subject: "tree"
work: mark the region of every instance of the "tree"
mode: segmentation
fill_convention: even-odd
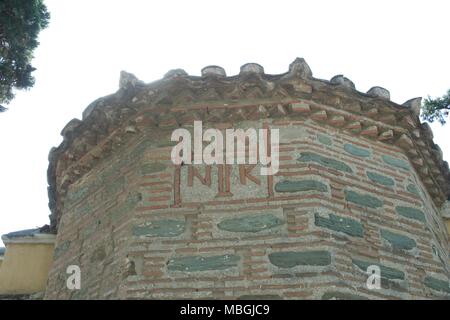
[[[450,88],[445,95],[441,97],[434,99],[428,96],[424,101],[422,108],[422,119],[431,123],[437,120],[443,125],[446,123],[446,119],[448,116],[450,109]]]
[[[31,74],[35,69],[31,64],[34,49],[39,45],[37,38],[41,30],[47,27],[50,17],[50,15],[42,0],[0,0],[0,111],[1,112],[7,110],[2,104],[8,104],[14,97],[13,89],[26,89],[31,88],[34,84],[34,78]]]

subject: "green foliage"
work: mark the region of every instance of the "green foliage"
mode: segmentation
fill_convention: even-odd
[[[422,119],[431,123],[437,119],[442,125],[446,123],[446,119],[448,116],[450,108],[450,88],[444,96],[433,99],[429,96],[424,102],[422,108]]]
[[[37,40],[39,32],[43,29],[47,27],[50,16],[42,0],[0,0],[0,103],[9,103],[14,97],[13,89],[24,89],[31,88],[34,84],[34,78],[31,74],[35,69],[31,64],[34,49],[40,44]],[[0,112],[7,109],[0,105]]]

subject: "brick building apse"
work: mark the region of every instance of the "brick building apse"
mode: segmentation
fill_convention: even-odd
[[[222,67],[206,66],[199,76],[191,76],[181,69],[171,70],[160,80],[146,85],[132,74],[121,72],[119,91],[95,101],[83,111],[82,120],[74,119],[62,130],[63,143],[50,151],[48,175],[52,231],[57,234],[54,257],[45,293],[46,299],[265,299],[444,299],[450,297],[449,279],[450,275],[449,244],[450,211],[447,200],[449,195],[449,169],[428,125],[419,121],[421,98],[412,99],[401,105],[392,102],[386,88],[374,87],[366,93],[359,92],[348,78],[338,74],[329,81],[314,78],[304,59],[297,58],[283,75],[266,75],[262,66],[252,63],[243,65],[238,75],[228,77]],[[193,131],[194,121],[202,121],[203,129],[279,129],[279,171],[273,175],[260,175],[260,164],[174,164],[170,154],[177,143],[170,140],[177,127]],[[79,290],[69,290],[66,285],[68,265],[80,266],[81,286]],[[367,284],[369,266],[378,266],[381,278],[381,288],[370,288]]]

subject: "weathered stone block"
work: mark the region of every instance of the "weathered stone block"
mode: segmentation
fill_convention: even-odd
[[[368,267],[372,265],[376,265],[380,268],[381,276],[382,278],[391,279],[395,279],[404,280],[405,276],[404,272],[394,268],[385,266],[379,263],[373,262],[364,261],[356,259],[352,259],[352,263],[355,265],[364,272],[367,272]]]
[[[224,220],[219,223],[218,226],[219,229],[231,232],[251,232],[255,233],[260,231],[273,228],[283,224],[282,220],[272,214],[261,214],[249,216],[233,218]]]
[[[237,266],[240,259],[240,257],[236,255],[220,255],[216,256],[196,256],[176,257],[169,260],[167,266],[169,271],[175,271],[194,272],[199,271],[218,270],[222,270],[230,268]]]
[[[370,157],[371,154],[369,150],[356,146],[348,143],[344,145],[344,150],[348,153],[358,157]]]
[[[359,237],[363,237],[363,229],[362,225],[358,221],[348,218],[341,217],[333,214],[329,214],[329,218],[322,217],[317,213],[315,213],[315,225],[317,226],[326,228],[334,231],[341,232],[347,234],[351,236]]]
[[[160,220],[148,222],[142,226],[133,226],[133,235],[137,236],[160,237],[171,237],[178,236],[185,232],[185,221],[167,219],[165,220]]]
[[[380,232],[381,237],[389,242],[395,250],[396,249],[411,250],[417,246],[415,240],[406,236],[389,231],[390,230],[381,229]]]
[[[280,192],[294,192],[311,191],[315,191],[324,192],[328,191],[328,186],[323,183],[319,181],[315,180],[302,180],[300,181],[286,181],[278,182],[275,186],[275,191]]]
[[[350,202],[354,203],[360,206],[368,207],[373,208],[378,208],[383,206],[383,201],[373,196],[366,194],[362,194],[349,190],[345,190],[345,199]]]
[[[367,171],[366,173],[368,178],[372,181],[378,184],[379,184],[390,187],[395,185],[395,183],[393,179],[389,177],[379,174],[375,172]]]
[[[353,171],[350,166],[341,161],[336,160],[331,158],[328,158],[318,154],[310,152],[302,152],[297,160],[301,162],[313,162],[332,169],[349,173],[353,173]]]
[[[424,284],[428,287],[436,291],[439,291],[444,292],[450,294],[450,282],[435,278],[435,277],[430,276],[426,276],[424,279]]]
[[[405,217],[412,219],[417,220],[421,222],[426,222],[426,220],[425,215],[423,211],[416,208],[403,206],[397,206],[395,209],[397,213]]]
[[[326,251],[312,251],[302,252],[288,251],[286,252],[277,252],[269,254],[269,259],[272,264],[278,267],[283,268],[290,268],[301,265],[304,266],[325,266],[331,264],[331,256],[330,252]]]
[[[388,90],[384,88],[377,86],[373,87],[366,93],[369,95],[375,97],[377,97],[389,100],[390,98],[390,94]]]
[[[409,163],[404,160],[396,158],[386,155],[382,155],[382,159],[386,164],[399,168],[407,170],[410,170],[410,166]]]

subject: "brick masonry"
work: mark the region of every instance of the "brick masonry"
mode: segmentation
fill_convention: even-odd
[[[385,147],[382,143],[353,137],[336,129],[309,121],[284,121],[280,125],[275,120],[269,122],[269,127],[280,129],[280,170],[272,181],[247,165],[220,166],[188,165],[177,167],[170,160],[170,148],[157,145],[171,142],[168,135],[157,140],[144,133],[105,160],[92,172],[69,188],[67,205],[59,229],[55,260],[48,285],[47,298],[195,298],[232,299],[248,296],[270,295],[282,298],[305,298],[320,299],[337,294],[341,297],[408,299],[442,297],[449,293],[444,284],[448,282],[448,256],[446,232],[443,223],[435,224],[437,212],[425,196],[416,195],[426,193],[417,176],[400,150]],[[65,289],[65,268],[71,264],[81,265],[83,286],[79,292]],[[367,277],[364,269],[371,264],[379,265],[385,277],[382,290],[368,290],[365,285]],[[251,179],[239,180],[243,167]],[[262,122],[255,121],[247,125],[261,128]]]
[[[444,222],[423,178],[401,146],[386,144],[383,139],[372,139],[373,128],[368,126],[365,136],[352,119],[347,127],[343,128],[339,116],[326,123],[327,114],[320,113],[310,116],[310,103],[299,100],[288,103],[289,109],[271,101],[257,103],[257,110],[290,110],[295,114],[278,117],[254,117],[247,113],[247,120],[221,121],[210,109],[205,126],[216,128],[276,128],[280,130],[280,171],[274,176],[259,176],[259,165],[189,165],[175,166],[170,159],[171,146],[170,135],[177,124],[161,116],[157,131],[152,126],[155,113],[142,111],[136,115],[132,127],[125,125],[121,138],[114,140],[115,146],[111,151],[96,157],[94,165],[78,178],[66,183],[64,174],[71,168],[60,169],[56,179],[60,186],[67,186],[67,193],[58,195],[57,240],[53,266],[50,273],[45,298],[50,299],[170,299],[181,298],[228,299],[395,299],[434,299],[449,298],[449,239]],[[81,267],[81,290],[67,290],[66,285],[66,267],[74,264]],[[368,290],[366,268],[371,265],[379,265],[382,275],[382,289]],[[193,119],[197,117],[194,113],[183,115],[189,119],[183,127],[192,130]],[[234,110],[243,110],[252,103],[248,101],[233,105]],[[296,88],[307,95],[315,91],[304,84]],[[74,163],[84,163],[86,156],[75,159]]]

